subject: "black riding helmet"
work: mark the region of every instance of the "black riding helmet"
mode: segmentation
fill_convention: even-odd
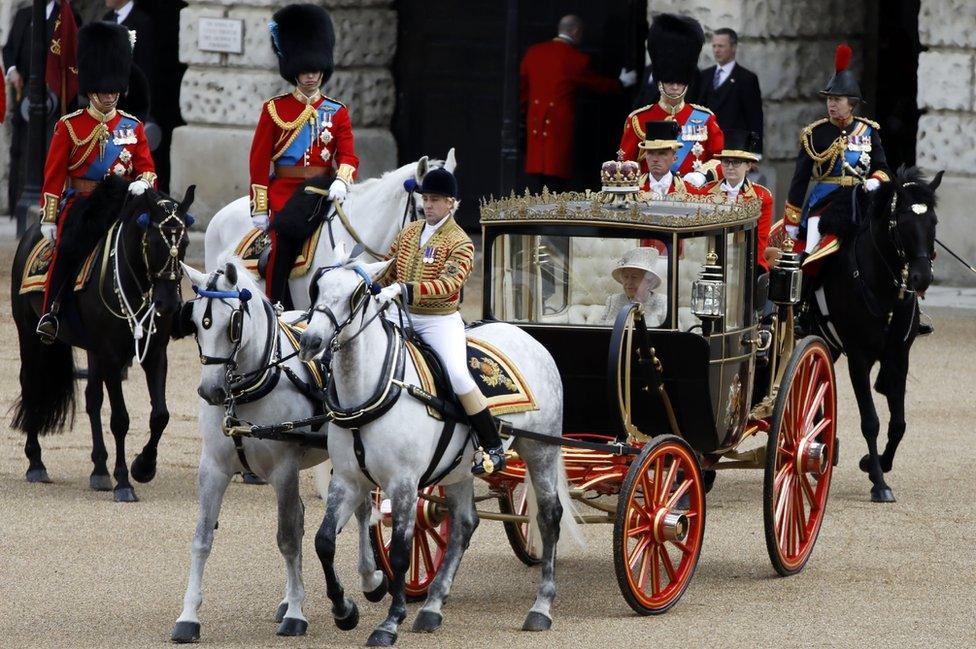
[[[445,196],[458,199],[458,185],[455,176],[449,171],[443,168],[436,168],[431,170],[424,176],[421,186],[417,191],[422,194],[429,194]]]

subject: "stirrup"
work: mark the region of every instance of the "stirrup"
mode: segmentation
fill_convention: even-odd
[[[500,445],[496,447],[488,449],[479,448],[480,460],[477,453],[472,471],[473,475],[488,475],[504,469],[506,465],[506,460],[504,447]]]
[[[36,328],[36,332],[39,336],[43,344],[52,344],[56,341],[59,330],[59,323],[57,317],[52,313],[48,311],[40,320]]]

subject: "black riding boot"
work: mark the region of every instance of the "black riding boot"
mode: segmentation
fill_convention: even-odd
[[[494,473],[503,469],[506,463],[505,454],[498,431],[498,425],[488,408],[468,417],[477,436],[480,445],[482,449],[481,462],[476,462],[471,472],[477,475]]]
[[[289,238],[278,233],[273,267],[272,268],[272,280],[270,284],[268,294],[273,305],[280,302],[286,311],[292,309],[294,304],[289,291],[289,281],[292,268],[300,250],[300,244],[296,244]]]
[[[70,259],[56,259],[53,265],[49,270],[50,276],[48,311],[42,315],[37,326],[36,331],[43,343],[48,344],[53,344],[57,337],[59,330],[58,312],[61,299],[61,294],[70,278],[73,275],[71,271],[73,266]]]

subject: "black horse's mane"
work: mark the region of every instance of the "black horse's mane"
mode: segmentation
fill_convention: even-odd
[[[61,235],[63,241],[59,254],[74,258],[87,255],[107,232],[118,217],[126,201],[129,182],[118,176],[112,175],[106,178],[86,197],[79,198],[71,207]],[[127,210],[123,220],[132,219],[134,210]]]

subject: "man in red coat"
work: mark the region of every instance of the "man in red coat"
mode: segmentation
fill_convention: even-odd
[[[63,232],[68,218],[73,216],[71,208],[80,199],[87,197],[103,178],[113,174],[130,180],[129,193],[139,196],[156,183],[155,169],[142,124],[138,119],[115,108],[121,95],[128,87],[132,57],[132,47],[128,30],[116,24],[102,22],[87,25],[78,33],[78,80],[80,92],[89,97],[90,107],[64,116],[56,124],[45,164],[41,201],[41,233],[55,246],[46,281],[43,308],[45,312],[36,329],[44,343],[56,340],[59,325],[57,317],[60,299],[75,271],[76,259],[59,260]]]
[[[313,178],[332,178],[328,198],[342,202],[352,184],[359,164],[355,151],[350,114],[345,104],[321,94],[321,86],[329,80],[334,69],[333,52],[335,40],[333,25],[328,13],[318,5],[292,4],[276,12],[270,25],[272,46],[277,56],[281,76],[297,86],[294,91],[272,98],[263,105],[250,152],[250,189],[252,221],[257,228],[270,230],[271,252],[265,278],[267,294],[273,303],[280,302],[289,307],[288,284],[291,268],[303,242],[284,236],[273,227],[275,215],[281,211],[291,196]]]
[[[755,133],[737,129],[725,131],[725,148],[717,156],[722,166],[724,179],[710,182],[695,193],[712,197],[716,202],[731,203],[742,203],[752,201],[759,201],[761,205],[760,217],[757,226],[757,262],[766,273],[778,257],[780,251],[774,247],[768,247],[769,234],[772,222],[773,199],[769,189],[762,185],[749,180],[747,176],[752,164],[758,162],[761,141]]]
[[[661,96],[657,103],[636,110],[630,114],[625,122],[620,147],[625,160],[638,160],[638,144],[645,139],[643,124],[649,121],[673,120],[682,128],[678,139],[680,146],[671,169],[673,173],[679,173],[691,186],[700,187],[710,177],[720,177],[719,164],[711,159],[724,147],[723,135],[712,112],[708,108],[684,102],[688,88],[698,74],[697,61],[704,42],[704,34],[698,22],[693,19],[660,13],[654,19],[648,34],[648,49],[651,59],[653,77],[657,81]],[[641,167],[646,172],[646,166],[642,160]]]
[[[552,40],[531,46],[520,63],[520,103],[527,116],[526,172],[529,176],[531,190],[540,191],[543,185],[553,190],[564,190],[573,172],[573,152],[576,92],[581,88],[603,94],[615,93],[636,83],[636,72],[622,69],[618,79],[600,76],[590,68],[590,57],[576,49],[582,36],[583,24],[577,16],[568,15],[559,20],[558,36]]]

